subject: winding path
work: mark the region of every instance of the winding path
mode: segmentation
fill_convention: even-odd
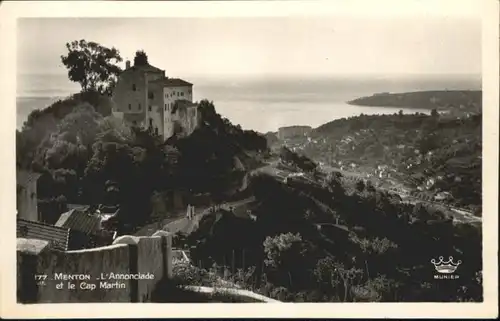
[[[139,230],[139,231],[133,234],[136,236],[151,236],[158,230],[165,230],[173,233],[182,232],[189,234],[195,229],[196,229],[200,221],[204,216],[213,213],[209,210],[213,207],[208,205],[207,207],[197,208],[195,206],[195,212],[191,220],[186,217],[186,210],[178,211],[174,217],[167,218],[161,221],[149,224]],[[241,200],[225,203],[226,204],[220,207],[226,209],[231,208],[238,208],[256,200],[253,196]]]

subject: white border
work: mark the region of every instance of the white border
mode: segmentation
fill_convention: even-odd
[[[499,52],[499,6],[496,0],[363,0],[331,1],[266,1],[177,2],[111,1],[68,1],[4,2],[0,3],[1,59],[0,105],[2,112],[0,131],[1,135],[0,154],[1,165],[0,173],[1,235],[0,239],[2,251],[1,268],[0,316],[5,317],[39,318],[44,317],[168,317],[335,317],[429,317],[490,318],[498,316],[498,231],[498,188]],[[477,11],[483,18],[483,144],[483,230],[484,294],[485,302],[478,303],[362,303],[332,303],[236,304],[132,304],[128,303],[82,304],[41,304],[25,306],[16,303],[15,250],[15,191],[13,187],[15,179],[16,55],[16,18],[22,17],[201,17],[286,16],[294,15],[325,16],[334,13],[355,16],[389,17],[420,14],[425,16],[434,15],[443,16],[443,12],[455,16],[466,16]]]

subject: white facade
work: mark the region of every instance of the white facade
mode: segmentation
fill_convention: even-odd
[[[170,103],[174,102],[178,100],[186,100],[192,102],[192,86],[185,85],[183,86],[166,86],[163,88],[164,98],[164,102],[167,103],[171,102]]]
[[[163,137],[168,138],[173,135],[174,131],[175,121],[181,121],[179,118],[179,113],[172,113],[176,101],[187,101],[192,103],[192,86],[165,86],[163,89],[164,106],[163,107],[163,125],[164,123],[163,132]]]

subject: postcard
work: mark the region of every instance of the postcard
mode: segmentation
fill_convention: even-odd
[[[2,228],[2,316],[9,317],[331,317],[498,317],[497,243],[498,195],[499,26],[497,1],[355,1],[159,1],[5,2],[0,5],[2,38]]]

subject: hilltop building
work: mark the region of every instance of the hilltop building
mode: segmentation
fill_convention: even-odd
[[[129,125],[147,128],[164,139],[171,137],[174,133],[191,134],[201,122],[201,115],[198,111],[198,105],[193,102],[193,84],[181,79],[166,77],[165,71],[146,63],[130,65],[130,61],[126,61],[126,68],[119,76],[112,96],[113,104],[113,115],[124,120]]]

